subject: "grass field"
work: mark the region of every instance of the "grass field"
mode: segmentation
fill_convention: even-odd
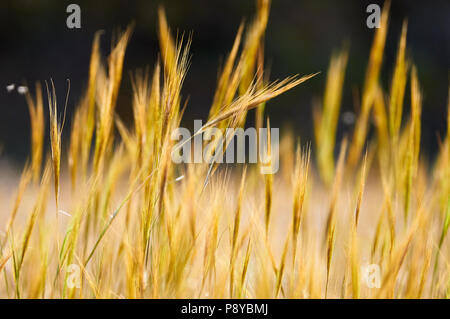
[[[177,165],[171,161],[171,132],[179,126],[184,112],[189,112],[189,105],[180,93],[189,65],[190,36],[173,37],[162,8],[159,12],[160,60],[154,62],[153,72],[135,72],[132,77],[133,99],[129,101],[134,117],[133,126],[126,126],[115,113],[127,45],[132,35],[132,25],[118,36],[105,62],[101,57],[98,32],[94,37],[86,91],[75,110],[70,127],[64,124],[64,101],[57,101],[52,81],[36,85],[35,93],[25,95],[30,114],[32,147],[29,160],[21,173],[7,167],[0,167],[0,297],[5,298],[443,298],[450,296],[450,246],[446,235],[450,224],[450,99],[448,106],[447,130],[441,138],[439,151],[432,163],[420,148],[422,103],[419,72],[407,54],[407,22],[403,25],[391,82],[381,85],[379,78],[389,21],[388,3],[383,9],[380,28],[375,31],[353,132],[339,141],[336,137],[346,67],[351,61],[345,48],[338,51],[331,57],[329,68],[319,76],[326,78],[323,96],[314,109],[314,141],[306,141],[280,127],[280,171],[272,175],[260,175],[258,165],[193,164]],[[270,125],[264,114],[266,102],[291,89],[301,90],[316,75],[294,76],[272,83],[265,72],[263,43],[270,5],[269,0],[259,0],[254,20],[241,26],[222,66],[208,117],[203,127],[232,128],[243,127],[248,116],[255,116],[257,128]],[[367,265],[376,265],[380,276],[379,281],[367,272]],[[43,138],[48,130],[51,136],[49,146]]]

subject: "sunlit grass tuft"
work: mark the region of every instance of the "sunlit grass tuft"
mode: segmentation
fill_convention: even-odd
[[[122,81],[126,48],[132,36],[133,25],[118,35],[107,59],[103,61],[99,43],[101,32],[94,35],[86,90],[75,109],[69,133],[64,128],[63,105],[57,103],[53,81],[48,87],[50,144],[44,148],[45,126],[42,88],[37,83],[35,95],[26,94],[31,122],[31,156],[20,175],[0,181],[0,186],[15,187],[9,194],[11,207],[0,206],[7,213],[0,230],[0,297],[13,298],[445,298],[450,296],[450,279],[448,231],[450,224],[450,96],[447,108],[447,127],[434,163],[421,148],[422,99],[427,96],[420,89],[420,72],[407,54],[407,22],[400,32],[396,63],[389,67],[393,76],[389,85],[382,83],[380,73],[388,27],[389,3],[383,10],[380,28],[375,31],[355,126],[348,136],[338,140],[338,129],[347,63],[353,63],[346,47],[332,56],[326,78],[318,73],[271,81],[264,67],[264,36],[269,18],[270,0],[259,0],[255,19],[236,27],[237,34],[219,75],[208,116],[194,138],[211,128],[244,128],[248,115],[255,115],[257,128],[273,126],[265,111],[272,99],[298,86],[298,91],[311,80],[324,82],[323,100],[314,111],[315,143],[296,141],[291,130],[281,127],[280,147],[268,147],[264,155],[270,164],[275,151],[280,150],[280,173],[260,175],[260,165],[227,165],[213,162],[175,165],[170,158],[174,143],[170,136],[189,109],[182,87],[189,69],[192,34],[173,37],[163,7],[158,10],[160,55],[153,68],[131,72],[130,82],[133,92],[129,105],[133,123],[125,123],[115,111]],[[367,265],[378,266],[380,271],[379,288],[368,282]],[[210,157],[220,144],[211,143]],[[42,171],[43,157],[47,151],[48,157]],[[73,285],[78,273],[79,285]]]

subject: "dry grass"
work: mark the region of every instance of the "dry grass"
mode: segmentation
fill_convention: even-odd
[[[153,73],[137,72],[132,77],[134,122],[131,128],[125,126],[115,112],[127,44],[132,34],[131,26],[118,37],[105,64],[99,50],[99,32],[94,37],[87,90],[75,110],[67,146],[63,142],[67,130],[63,129],[62,107],[57,103],[53,86],[48,89],[50,144],[43,171],[44,141],[44,117],[42,91],[38,83],[35,97],[26,96],[30,111],[32,144],[30,163],[26,165],[20,177],[5,177],[0,183],[3,198],[10,198],[11,207],[2,206],[0,242],[0,298],[259,298],[447,298],[450,294],[449,242],[446,235],[450,224],[450,123],[435,162],[428,166],[420,150],[422,101],[419,72],[406,55],[407,23],[403,25],[389,94],[383,91],[379,77],[388,25],[389,5],[383,9],[381,28],[376,30],[362,93],[361,109],[351,138],[335,141],[348,54],[345,49],[331,59],[322,104],[315,109],[315,145],[295,143],[293,136],[285,131],[280,145],[281,172],[273,175],[261,175],[257,166],[234,166],[199,164],[174,165],[169,154],[174,144],[169,135],[179,125],[184,111],[190,108],[184,104],[181,89],[189,64],[190,37],[173,38],[162,8],[159,12],[159,30],[161,61],[156,62]],[[253,108],[258,128],[264,125],[265,102],[315,76],[291,77],[270,83],[264,70],[263,40],[269,13],[269,0],[259,0],[256,18],[246,27],[241,25],[220,75],[208,118],[199,134],[208,127],[242,127]],[[378,264],[381,270],[381,288],[368,288],[363,265]],[[72,264],[79,266],[81,277],[80,288],[70,286]],[[411,104],[403,103],[409,81]],[[372,122],[375,129],[374,137],[367,136]],[[336,165],[333,157],[336,148],[340,151]],[[16,184],[15,194],[5,187]],[[448,107],[450,121],[450,97]]]

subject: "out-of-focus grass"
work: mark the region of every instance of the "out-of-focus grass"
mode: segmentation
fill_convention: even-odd
[[[446,237],[450,223],[450,124],[435,163],[426,163],[420,151],[422,98],[419,72],[406,54],[407,26],[404,22],[389,92],[384,92],[379,77],[388,25],[388,4],[375,35],[361,96],[362,100],[353,135],[338,143],[336,133],[346,65],[352,61],[345,49],[331,59],[322,103],[315,110],[315,143],[302,145],[287,131],[280,142],[281,172],[273,175],[261,175],[257,166],[225,168],[220,165],[198,164],[174,165],[170,155],[174,142],[169,135],[179,125],[184,112],[190,112],[180,93],[188,68],[190,36],[173,39],[163,9],[159,11],[160,60],[156,62],[153,73],[138,71],[132,75],[134,125],[129,129],[116,115],[115,110],[127,44],[132,34],[131,26],[118,37],[105,64],[101,58],[98,32],[94,38],[86,92],[76,109],[66,147],[61,141],[66,134],[52,87],[48,88],[51,142],[44,162],[44,116],[41,86],[37,84],[35,97],[27,95],[31,121],[31,157],[20,177],[6,177],[1,179],[2,199],[10,198],[10,208],[1,199],[0,268],[0,297],[15,298],[193,298],[200,297],[223,298],[325,298],[444,298],[450,295],[449,246]],[[293,77],[270,83],[264,71],[263,41],[269,13],[269,0],[259,0],[255,19],[247,27],[241,26],[220,74],[208,118],[204,127],[242,127],[251,109],[255,109],[257,127],[263,127],[265,102],[313,77]],[[376,263],[381,269],[380,288],[370,288],[364,266]],[[72,287],[73,264],[80,268],[80,287]],[[373,139],[367,138],[372,122],[376,133]],[[409,83],[410,106],[403,102]],[[336,165],[333,157],[336,149],[340,152]],[[10,190],[10,185],[16,185],[15,193]]]

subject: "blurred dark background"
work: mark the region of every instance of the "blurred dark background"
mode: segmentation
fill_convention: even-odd
[[[147,66],[152,70],[159,51],[157,40],[157,8],[160,3],[165,7],[168,20],[173,31],[193,31],[191,66],[184,85],[183,97],[190,100],[183,120],[188,127],[193,119],[206,118],[215,88],[218,68],[230,49],[242,18],[250,22],[256,10],[256,1],[229,0],[225,1],[197,0],[79,1],[1,0],[0,8],[0,147],[4,147],[0,157],[22,162],[29,154],[29,117],[25,99],[15,91],[8,93],[5,87],[12,83],[19,85],[26,83],[34,94],[34,81],[54,80],[57,89],[59,105],[62,110],[66,89],[66,78],[72,80],[68,108],[68,122],[63,135],[68,136],[71,112],[86,87],[92,40],[96,30],[104,29],[101,45],[104,56],[109,52],[112,36],[119,27],[123,29],[133,20],[136,25],[125,56],[124,74],[117,109],[121,117],[127,121],[132,118],[130,102],[131,90],[129,72]],[[382,5],[384,1],[351,1],[313,0],[293,1],[273,0],[265,40],[266,66],[270,67],[271,80],[280,79],[293,74],[306,74],[321,71],[319,75],[269,103],[267,109],[274,127],[284,127],[288,124],[305,140],[313,139],[312,112],[313,99],[322,97],[330,57],[333,51],[340,49],[345,42],[349,44],[349,56],[341,111],[355,111],[354,100],[362,86],[374,30],[366,28],[366,7],[370,2]],[[443,136],[446,125],[447,92],[449,83],[450,39],[450,0],[423,1],[392,0],[389,27],[381,77],[384,89],[389,89],[402,21],[408,17],[407,52],[417,66],[423,94],[423,128],[422,145],[431,157],[438,149],[438,136]],[[66,24],[66,8],[71,2],[81,6],[81,29],[67,29]],[[352,126],[339,122],[339,137],[351,130]],[[409,85],[406,97],[406,112],[409,108]]]

